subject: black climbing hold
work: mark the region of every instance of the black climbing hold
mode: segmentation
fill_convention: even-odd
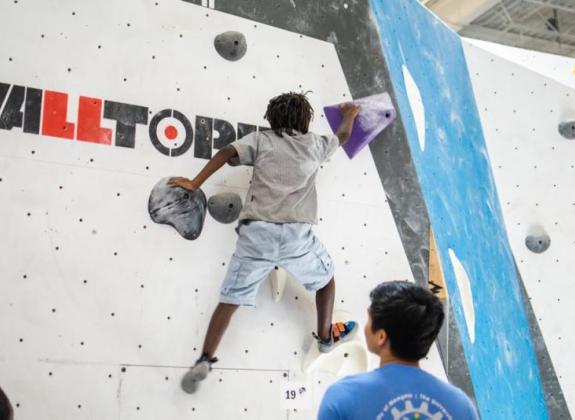
[[[236,61],[242,58],[245,54],[247,50],[247,44],[245,36],[241,33],[236,31],[227,31],[216,36],[214,40],[214,46],[217,52],[225,59],[231,61]]]
[[[240,214],[242,207],[242,201],[240,196],[234,193],[221,193],[212,196],[208,201],[208,210],[210,214],[216,221],[226,224],[231,223],[237,220]]]
[[[148,211],[153,221],[160,224],[167,224],[173,227],[180,235],[186,239],[193,240],[200,236],[205,221],[207,202],[205,194],[201,189],[191,192],[178,187],[172,187],[167,185],[169,178],[163,178],[154,187],[150,195],[148,205]]]
[[[558,129],[559,133],[564,137],[571,140],[575,138],[575,121],[566,121],[568,122],[563,122],[559,124]]]
[[[549,248],[551,241],[550,237],[546,233],[542,232],[537,233],[533,234],[527,236],[525,242],[527,248],[531,251],[535,253],[543,253]]]

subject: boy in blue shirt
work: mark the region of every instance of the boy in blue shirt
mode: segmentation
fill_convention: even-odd
[[[420,369],[418,361],[425,357],[438,334],[444,319],[443,305],[429,290],[405,281],[395,281],[380,284],[370,294],[371,300],[365,332],[368,349],[380,357],[380,367],[372,372],[347,377],[333,384],[327,391],[321,404],[318,416],[318,420],[393,420],[397,419],[476,420],[478,416],[473,404],[463,391]]]
[[[313,110],[305,95],[291,92],[271,98],[264,118],[269,121],[271,129],[249,134],[220,150],[194,179],[172,178],[169,185],[195,191],[215,172],[225,164],[253,166],[253,176],[240,217],[236,247],[220,292],[220,302],[213,313],[205,338],[202,355],[181,381],[184,392],[194,393],[200,381],[204,380],[217,360],[214,355],[234,313],[240,305],[254,306],[259,286],[276,266],[282,267],[309,290],[316,293],[318,344],[320,352],[327,352],[353,336],[357,329],[357,322],[331,323],[335,294],[334,265],[326,249],[312,231],[312,225],[318,222],[317,208],[316,177],[321,164],[349,139],[359,107],[352,104],[341,105],[343,120],[335,135],[321,136],[308,131],[313,115]]]

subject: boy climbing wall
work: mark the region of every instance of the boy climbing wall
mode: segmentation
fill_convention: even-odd
[[[332,324],[332,316],[335,294],[334,265],[326,249],[312,231],[312,225],[317,223],[316,177],[321,164],[349,139],[360,106],[346,103],[340,107],[343,119],[335,135],[321,136],[308,131],[313,115],[313,110],[305,95],[291,92],[270,99],[264,118],[270,123],[271,130],[249,134],[220,150],[206,165],[194,179],[178,177],[170,179],[169,185],[195,191],[214,173],[225,164],[253,166],[253,175],[237,229],[238,235],[237,244],[221,288],[220,301],[212,315],[205,339],[201,356],[183,378],[182,387],[185,392],[194,393],[201,380],[205,379],[216,361],[214,355],[234,313],[240,305],[254,306],[259,286],[276,266],[280,266],[309,290],[316,293],[317,324],[318,332],[316,336],[320,352],[327,352],[348,339],[358,330],[355,321]]]

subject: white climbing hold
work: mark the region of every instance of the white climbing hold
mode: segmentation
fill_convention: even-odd
[[[279,302],[285,290],[288,275],[286,271],[279,267],[277,267],[271,272],[272,288],[272,297],[274,302]]]
[[[415,124],[421,151],[424,151],[425,145],[425,129],[426,125],[425,120],[425,110],[420,91],[408,68],[403,64],[403,74],[407,95],[411,109]]]
[[[455,276],[459,291],[461,303],[463,308],[463,311],[466,322],[468,333],[471,343],[474,343],[475,339],[475,317],[471,284],[469,277],[463,265],[458,258],[453,250],[449,248],[449,255],[454,271]]]

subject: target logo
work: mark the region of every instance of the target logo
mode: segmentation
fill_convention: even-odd
[[[165,109],[155,114],[150,123],[149,128],[149,133],[150,139],[155,148],[162,153],[168,156],[179,156],[185,153],[192,145],[194,138],[193,128],[187,117],[178,111],[169,109]]]

